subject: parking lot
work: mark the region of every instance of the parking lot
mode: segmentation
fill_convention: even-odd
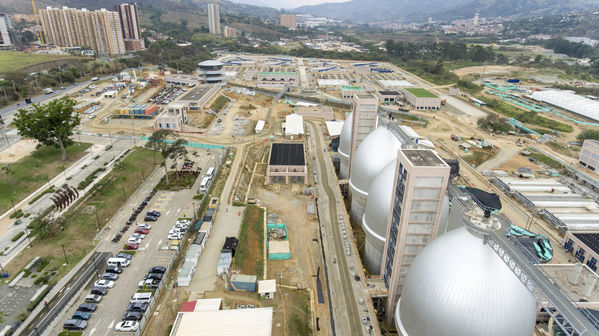
[[[178,218],[193,217],[193,204],[199,207],[199,201],[192,200],[198,188],[187,189],[176,192],[170,191],[158,191],[151,199],[135,221],[125,233],[119,242],[112,242],[114,237],[125,225],[131,215],[138,206],[151,192],[154,186],[163,175],[163,171],[160,167],[129,200],[126,205],[117,212],[109,224],[110,230],[101,234],[98,251],[110,251],[115,255],[122,250],[129,237],[134,231],[138,223],[145,223],[151,225],[149,232],[142,240],[131,260],[130,266],[124,268],[121,274],[107,294],[103,296],[95,312],[93,312],[83,335],[112,335],[123,334],[115,332],[115,326],[121,321],[129,304],[129,300],[138,289],[138,283],[143,280],[149,269],[154,266],[168,266],[176,251],[169,249],[171,242],[167,238]],[[190,149],[189,159],[194,161],[193,170],[201,167],[200,181],[205,174],[209,167],[213,166],[223,152],[219,150],[206,150]],[[51,334],[54,335],[61,331],[64,321],[71,317],[90,292],[94,282],[100,278],[94,277],[65,311],[65,315],[56,321]],[[152,210],[160,212],[160,216],[154,221],[144,221],[145,213]],[[178,161],[179,170],[183,164],[183,160]],[[167,164],[170,168],[171,164],[170,160]]]
[[[169,86],[164,88],[149,99],[149,102],[157,104],[164,104],[164,105],[168,104],[179,96],[187,91],[187,90],[174,86]]]

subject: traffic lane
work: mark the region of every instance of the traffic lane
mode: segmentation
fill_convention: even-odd
[[[83,335],[91,335],[99,332],[102,335],[108,335],[117,334],[114,329],[115,325],[121,321],[131,297],[138,289],[138,283],[142,280],[150,268],[158,265],[167,267],[175,252],[171,250],[162,250],[161,247],[169,245],[168,233],[178,218],[183,216],[184,212],[191,213],[191,206],[181,206],[182,199],[172,192],[162,191],[157,193],[141,215],[145,216],[146,211],[154,210],[161,211],[161,215],[156,222],[145,222],[153,226],[151,230],[142,241],[140,248],[132,258],[131,265],[123,270],[115,284],[103,298],[94,314],[97,320],[91,322]],[[121,242],[112,244],[120,248],[133,231],[133,226],[124,235]]]

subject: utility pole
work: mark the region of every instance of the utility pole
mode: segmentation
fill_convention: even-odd
[[[25,229],[26,237],[27,237],[29,244],[30,247],[32,247],[32,243],[30,238],[28,229],[26,227]]]
[[[65,248],[64,245],[65,244],[62,244],[62,248],[65,259],[65,264],[68,265],[68,261]]]
[[[97,210],[95,211],[95,215],[97,223],[98,231],[100,231],[100,227],[98,215]]]

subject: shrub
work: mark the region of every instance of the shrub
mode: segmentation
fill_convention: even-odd
[[[15,242],[19,239],[25,234],[24,231],[21,231],[15,235],[11,240],[13,242]]]
[[[94,180],[99,172],[104,171],[107,169],[102,167],[96,169],[85,178],[85,180],[81,181],[77,187],[80,191],[81,190],[85,188],[94,181]]]
[[[47,288],[42,291],[34,301],[30,303],[27,309],[29,312],[33,311],[37,305],[41,302],[48,293],[50,289],[48,286]]]

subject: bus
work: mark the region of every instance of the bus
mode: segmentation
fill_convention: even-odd
[[[209,167],[208,171],[207,169],[206,177],[209,179],[211,179],[213,177],[214,171],[214,167]]]
[[[210,179],[208,177],[204,177],[200,185],[199,190],[203,192],[207,191],[207,189]]]

